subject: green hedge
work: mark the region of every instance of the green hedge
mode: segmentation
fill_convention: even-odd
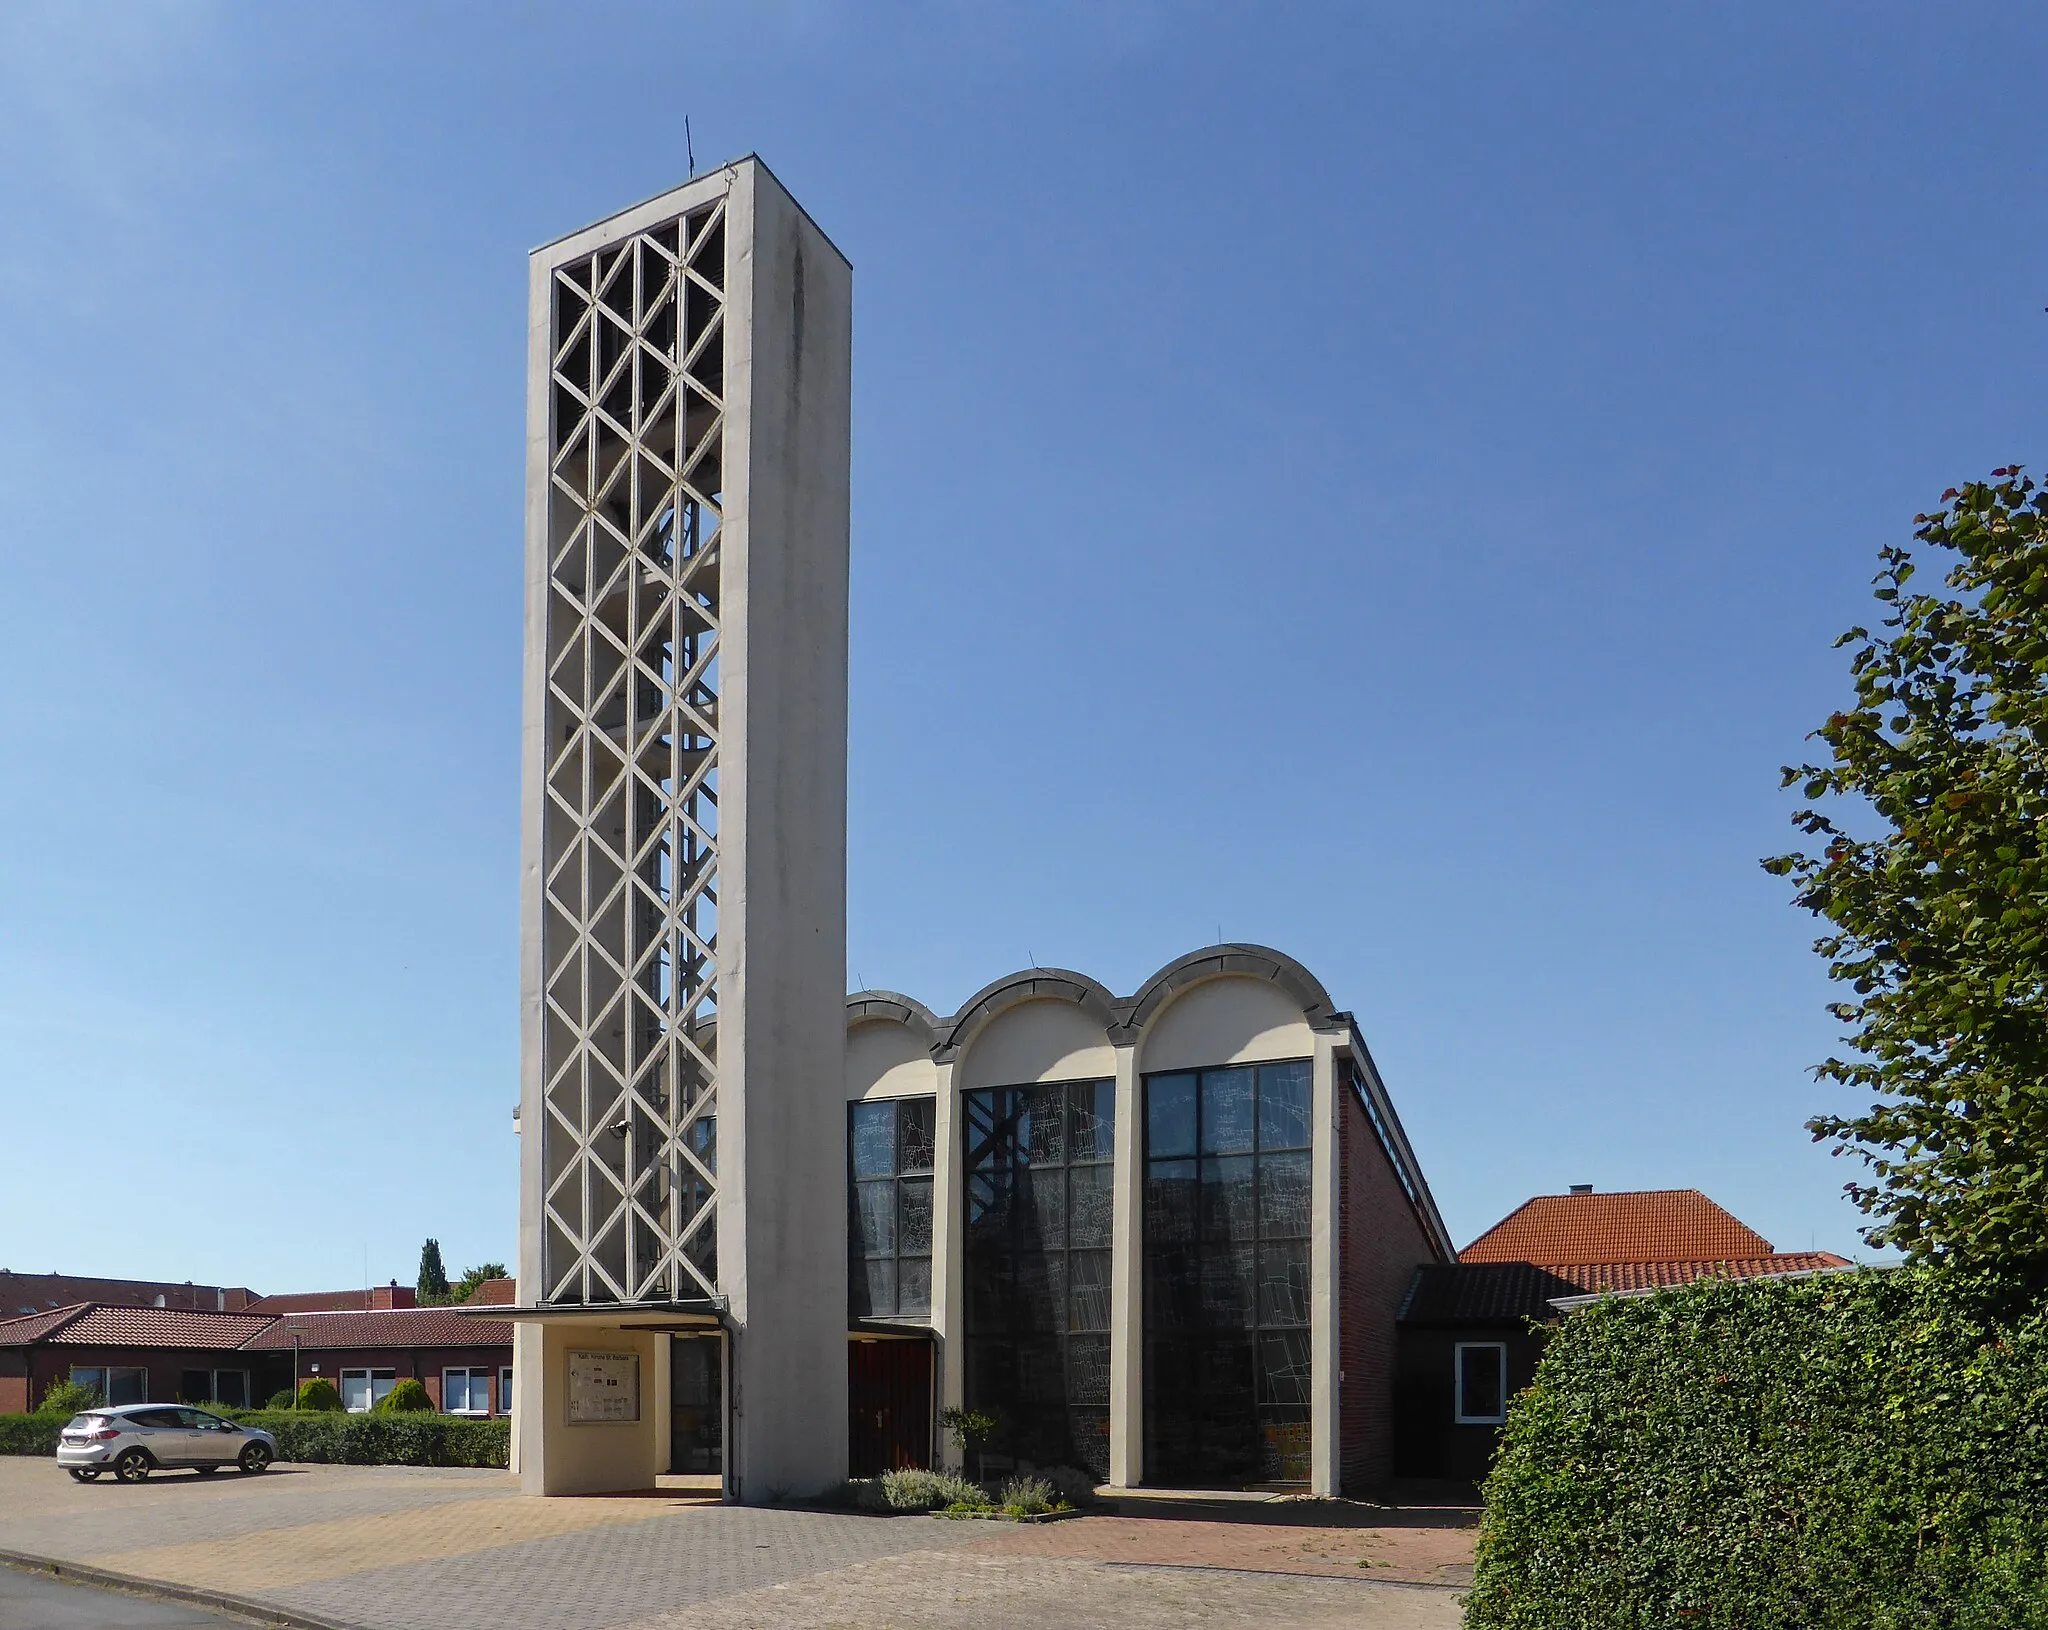
[[[486,1467],[505,1468],[509,1463],[509,1421],[503,1418],[483,1420],[427,1414],[380,1414],[354,1415],[323,1412],[217,1410],[243,1423],[262,1427],[276,1435],[281,1460],[326,1463]],[[69,1417],[58,1415],[0,1415],[0,1454],[54,1457],[59,1433]]]
[[[1532,1386],[1515,1399],[1486,1495],[1467,1630],[1663,1630],[1678,1625],[1730,1630],[2048,1630],[2048,1321],[2038,1294],[1936,1268],[1734,1284],[1719,1280],[1639,1299],[1608,1299],[1569,1316],[1547,1346]]]

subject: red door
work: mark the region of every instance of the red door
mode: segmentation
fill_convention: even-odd
[[[931,1466],[932,1420],[932,1342],[921,1338],[850,1339],[848,1344],[850,1477],[871,1477],[892,1469]]]

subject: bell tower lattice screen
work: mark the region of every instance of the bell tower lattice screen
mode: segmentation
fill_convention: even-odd
[[[727,234],[724,199],[647,228],[553,272],[549,298],[548,455],[541,957],[542,1186],[541,1303],[666,1303],[711,1297],[717,1290],[716,1122],[720,720],[720,531],[724,481]]]

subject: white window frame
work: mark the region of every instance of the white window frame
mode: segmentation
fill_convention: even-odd
[[[489,1390],[492,1372],[488,1367],[446,1367],[442,1372],[442,1412],[463,1416],[486,1417],[490,1415]],[[458,1373],[465,1377],[464,1395],[466,1402],[462,1409],[454,1409],[448,1402],[451,1395],[448,1378]],[[475,1400],[479,1383],[483,1386],[484,1407],[477,1407]]]
[[[351,1414],[371,1412],[397,1385],[396,1368],[373,1368],[351,1367],[339,1370],[337,1377],[345,1406]],[[362,1379],[368,1390],[370,1403],[361,1410],[347,1404],[347,1385],[353,1379]]]
[[[1459,1342],[1454,1346],[1454,1417],[1457,1425],[1499,1425],[1505,1423],[1508,1394],[1507,1377],[1507,1344],[1503,1342]],[[1490,1350],[1498,1354],[1500,1385],[1500,1412],[1488,1415],[1473,1415],[1466,1410],[1464,1395],[1464,1353],[1473,1350]]]
[[[115,1374],[141,1377],[141,1397],[127,1402],[149,1402],[149,1372],[146,1366],[74,1366],[70,1367],[69,1378],[74,1385],[89,1385],[100,1394],[102,1405],[108,1407],[118,1407],[113,1397]],[[80,1381],[81,1376],[99,1378],[91,1381]]]

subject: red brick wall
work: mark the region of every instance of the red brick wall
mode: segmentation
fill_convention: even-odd
[[[1341,1488],[1348,1495],[1382,1489],[1392,1475],[1393,1396],[1396,1359],[1396,1318],[1417,1266],[1437,1259],[1427,1234],[1353,1090],[1340,1082],[1338,1250],[1340,1285],[1339,1445]]]

